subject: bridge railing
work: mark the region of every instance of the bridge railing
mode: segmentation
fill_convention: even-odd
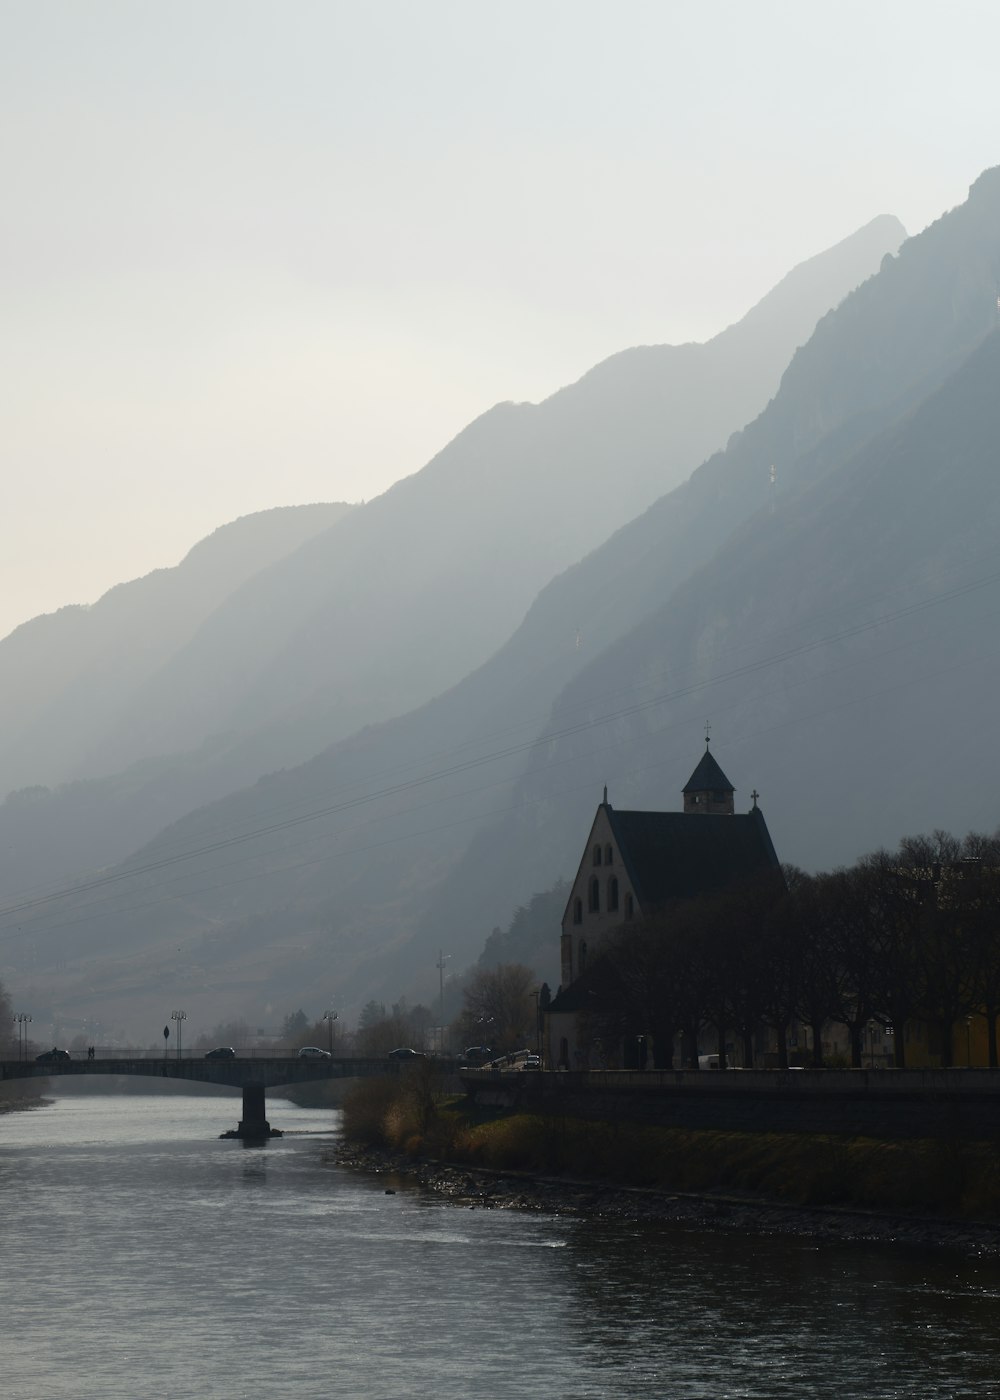
[[[117,1045],[111,1046],[96,1044],[92,1056],[89,1049],[66,1051],[72,1061],[86,1061],[93,1058],[104,1060],[146,1060],[157,1061],[182,1059],[186,1061],[206,1059],[212,1052],[212,1048],[170,1048],[166,1051],[161,1047],[137,1047]],[[259,1047],[234,1047],[236,1059],[295,1059],[299,1057],[298,1049]],[[30,1047],[27,1053],[13,1054],[8,1058],[35,1061],[41,1056],[49,1052],[47,1047],[38,1047],[36,1043]],[[335,1050],[332,1059],[351,1058],[339,1054]]]

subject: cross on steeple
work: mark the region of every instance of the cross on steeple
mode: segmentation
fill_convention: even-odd
[[[753,808],[756,810],[758,806],[758,800],[760,795],[755,788],[751,793]]]
[[[706,718],[705,727],[705,734],[706,748],[708,748],[710,741],[710,734],[711,726],[710,722]]]

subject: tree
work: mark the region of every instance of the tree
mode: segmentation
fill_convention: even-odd
[[[593,972],[595,1010],[584,1019],[584,1028],[594,1041],[601,1040],[606,1047],[622,1045],[625,1064],[642,1057],[635,1054],[641,1042],[651,1043],[655,1069],[672,1069],[675,1034],[687,1026],[690,1019],[690,970],[688,930],[676,908],[663,910],[638,924],[624,924],[609,936]]]
[[[357,1052],[363,1057],[372,1058],[382,1058],[395,1048],[412,1044],[415,1039],[412,1026],[407,1015],[394,1014],[364,1025],[360,1025],[356,1037]]]
[[[13,1058],[16,1053],[17,1039],[11,1000],[4,984],[0,982],[0,1055]]]
[[[207,1049],[218,1046],[231,1046],[238,1049],[251,1048],[256,1042],[256,1034],[245,1020],[239,1018],[234,1020],[219,1023],[207,1034],[200,1034],[194,1044],[194,1049]]]
[[[878,909],[870,899],[870,884],[861,868],[855,867],[819,877],[816,883],[818,896],[815,913],[819,921],[820,936],[825,940],[832,985],[834,1007],[830,1018],[846,1026],[850,1039],[852,1068],[862,1068],[864,1029],[882,1007],[881,967],[878,955]]]
[[[812,1033],[811,1064],[815,1069],[823,1066],[822,1028],[836,1013],[840,998],[839,978],[822,911],[823,887],[820,878],[807,876],[797,880],[790,887],[785,913],[792,926],[797,963],[795,1015]]]
[[[281,1035],[282,1042],[290,1043],[297,1042],[310,1023],[303,1009],[300,1009],[285,1016],[282,1026]]]
[[[385,1004],[371,999],[364,1005],[359,1018],[359,1030],[365,1030],[374,1026],[386,1019],[386,1009]]]
[[[970,833],[963,843],[963,856],[965,860],[978,862],[979,870],[974,897],[970,886],[966,886],[962,909],[967,931],[966,946],[969,954],[973,999],[976,1011],[983,1015],[986,1021],[988,1063],[990,1068],[998,1068],[997,1020],[1000,1015],[1000,839]]]
[[[534,994],[536,979],[532,969],[515,962],[491,968],[478,968],[469,975],[463,988],[463,1010],[456,1023],[456,1028],[465,1043],[484,1042],[509,1051],[536,1043]]]

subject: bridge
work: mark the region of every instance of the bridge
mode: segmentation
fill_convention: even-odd
[[[20,1079],[92,1076],[143,1076],[158,1079],[168,1078],[223,1085],[243,1090],[243,1115],[235,1132],[223,1135],[258,1141],[278,1134],[267,1122],[265,1097],[266,1089],[284,1085],[377,1076],[392,1076],[406,1071],[413,1062],[382,1059],[299,1057],[296,1052],[277,1053],[269,1051],[222,1058],[206,1057],[202,1051],[189,1054],[136,1054],[118,1057],[89,1058],[85,1051],[57,1060],[0,1060],[0,1082]]]

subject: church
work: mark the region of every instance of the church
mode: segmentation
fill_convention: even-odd
[[[710,751],[707,737],[705,751],[684,787],[681,812],[616,810],[608,800],[607,788],[595,814],[563,916],[561,939],[561,986],[546,1015],[547,1066],[568,1069],[593,1067],[578,1023],[595,991],[586,975],[604,936],[623,925],[653,917],[675,902],[713,893],[781,869],[755,791],[749,813],[735,813],[734,788]]]

